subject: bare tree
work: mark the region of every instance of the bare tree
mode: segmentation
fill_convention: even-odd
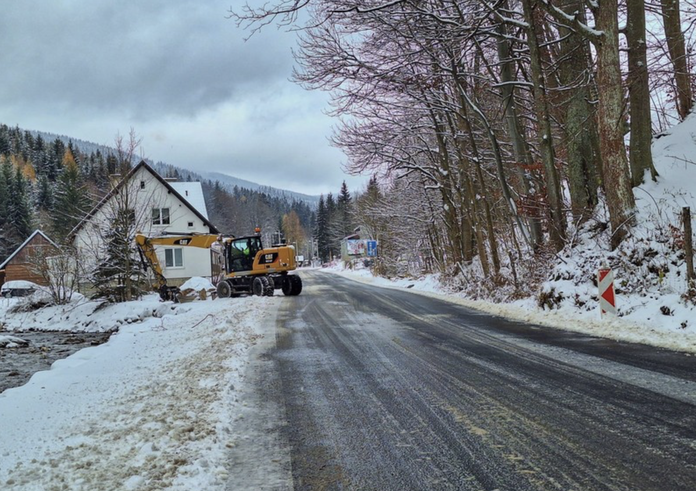
[[[598,125],[603,183],[612,231],[611,245],[613,249],[619,245],[634,222],[635,199],[633,193],[628,159],[624,142],[624,125],[625,107],[622,82],[621,63],[619,47],[618,0],[605,0],[592,4],[591,8],[596,24],[594,29],[583,22],[579,12],[567,14],[548,0],[540,0],[540,4],[558,20],[576,29],[593,43],[597,51]]]
[[[650,171],[652,180],[656,180],[657,172],[653,164],[651,147],[652,141],[652,133],[650,95],[647,64],[645,5],[645,0],[627,0],[627,22],[626,35],[628,46],[628,74],[627,78],[629,90],[630,116],[630,140],[629,157],[633,187],[643,184],[645,171]]]
[[[545,79],[537,31],[541,29],[541,19],[540,12],[535,1],[531,0],[522,0],[524,16],[527,26],[527,42],[530,53],[530,64],[537,121],[538,146],[544,170],[550,217],[550,226],[549,230],[551,241],[556,251],[560,251],[565,245],[565,222],[559,174],[556,165],[550,112]]]
[[[681,120],[685,119],[690,112],[693,106],[693,97],[690,67],[685,46],[684,35],[682,29],[680,10],[680,0],[661,0],[661,4],[665,35],[668,48],[668,53],[673,66],[674,79],[676,87],[676,105],[677,111]]]
[[[558,75],[560,87],[558,91],[558,117],[563,135],[567,165],[566,173],[573,217],[576,222],[581,222],[588,218],[598,202],[598,192],[601,162],[599,158],[599,148],[595,109],[593,105],[596,95],[589,41],[576,30],[562,23],[558,23],[559,46],[558,57]],[[568,14],[577,13],[580,22],[586,23],[585,9],[583,0],[561,0],[558,7]]]
[[[47,248],[36,249],[31,257],[32,272],[39,275],[48,289],[52,299],[56,305],[62,305],[70,303],[74,292],[78,290],[80,267],[80,259],[75,248],[68,245],[64,245],[59,252],[54,251]]]
[[[142,174],[134,175],[133,163],[139,153],[140,141],[131,129],[128,139],[116,138],[118,162],[117,168],[125,173],[113,176],[110,193],[91,211],[88,221],[74,234],[74,242],[81,255],[81,276],[87,278],[99,295],[116,302],[126,301],[139,297],[146,288],[145,275],[134,240],[136,232],[150,234],[159,230],[157,227],[175,220],[174,210],[167,209],[165,218],[160,207],[164,197],[164,190],[159,186],[149,187],[148,182],[155,178],[140,167]]]
[[[497,52],[500,68],[499,90],[501,94],[506,122],[515,160],[518,164],[520,178],[523,183],[523,197],[536,204],[540,201],[541,190],[537,190],[534,185],[529,171],[534,165],[532,154],[526,139],[525,128],[518,109],[515,88],[518,82],[513,74],[515,64],[511,49],[511,36],[508,31],[509,27],[505,21],[501,20],[496,25],[497,41]],[[543,235],[539,213],[534,209],[530,209],[527,214],[529,223],[530,237],[534,250],[538,249],[543,244]],[[509,5],[507,0],[503,0],[500,8],[509,11]]]

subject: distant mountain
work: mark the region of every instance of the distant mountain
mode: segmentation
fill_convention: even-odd
[[[237,187],[264,193],[270,196],[284,199],[290,202],[294,200],[306,203],[310,208],[314,209],[318,206],[319,196],[313,196],[263,185],[224,174],[213,172],[207,172],[199,173],[161,162],[154,163],[149,159],[144,160],[159,173],[163,175],[170,175],[175,172],[185,180],[199,181],[207,179],[213,182],[219,181],[221,186],[230,191]],[[59,139],[66,145],[70,142],[81,151],[87,154],[98,151],[104,155],[116,154],[116,150],[111,147],[62,135],[38,131],[28,131],[35,137],[39,135],[46,141],[50,142]]]
[[[50,143],[58,139],[62,141],[67,146],[70,142],[82,152],[88,154],[94,153],[98,151],[104,155],[116,154],[116,150],[113,148],[108,146],[82,140],[64,135],[60,135],[46,132],[31,130],[27,131],[34,137],[40,136],[45,141]]]
[[[242,188],[258,191],[274,197],[286,198],[291,200],[302,201],[314,208],[317,208],[320,197],[308,195],[292,191],[280,189],[255,183],[220,173],[213,172],[202,173],[203,178],[208,179],[213,182],[218,181],[226,189],[231,190],[236,186]]]

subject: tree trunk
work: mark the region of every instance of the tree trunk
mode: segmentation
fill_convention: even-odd
[[[651,150],[652,130],[646,48],[645,4],[644,0],[627,0],[627,23],[626,36],[628,44],[628,65],[629,69],[628,78],[630,109],[630,142],[629,157],[633,187],[643,184],[645,171],[649,170],[653,181],[656,180],[657,174],[653,162]]]
[[[589,76],[591,66],[589,41],[574,30],[559,26],[561,37],[559,58],[563,60],[559,65],[559,75],[564,89],[561,93],[561,107],[566,110],[560,112],[563,118],[567,155],[567,174],[573,219],[581,223],[588,217],[598,202],[597,190],[599,185],[598,136],[595,120],[595,111],[591,104],[591,87],[594,82]],[[582,0],[565,0],[559,3],[559,8],[569,14],[578,13],[581,22],[585,23],[584,6]]]
[[[563,213],[562,199],[559,174],[556,168],[550,117],[545,82],[537,36],[539,21],[536,10],[536,2],[532,0],[522,0],[525,19],[528,24],[528,44],[530,52],[530,65],[534,90],[535,110],[537,119],[539,142],[539,149],[545,173],[546,190],[550,216],[550,223],[549,230],[550,240],[557,252],[565,246],[565,219]]]
[[[452,174],[452,167],[450,163],[449,150],[444,137],[445,129],[432,109],[430,113],[435,131],[436,140],[438,145],[438,158],[443,177],[438,187],[442,197],[444,209],[444,214],[449,241],[451,245],[452,259],[453,263],[470,262],[472,258],[471,253],[471,223],[465,220],[463,222],[459,220],[459,207],[453,191]]]
[[[685,48],[685,44],[683,32],[681,27],[680,8],[680,4],[679,0],[661,0],[662,11],[665,33],[669,54],[674,70],[674,75],[676,87],[676,107],[681,120],[685,119],[692,109],[693,103],[693,96],[691,87],[689,66]]]
[[[499,36],[497,43],[498,55],[500,66],[500,89],[505,113],[505,117],[516,161],[529,167],[533,164],[531,153],[524,135],[524,129],[516,109],[514,90],[512,83],[514,80],[512,68],[514,63],[511,59],[507,28],[501,21],[496,28]],[[528,220],[531,241],[533,249],[537,250],[543,244],[543,236],[540,219],[531,216]],[[530,196],[537,194],[527,172],[520,168],[520,175],[524,188],[524,192]],[[508,2],[504,1],[501,8],[507,9]]]
[[[596,28],[603,33],[596,41],[598,67],[597,74],[599,101],[598,122],[603,173],[603,181],[612,232],[611,248],[615,249],[621,242],[627,233],[628,227],[634,223],[633,212],[635,205],[624,141],[623,123],[624,109],[618,38],[617,0],[600,0],[596,12]]]
[[[682,219],[684,230],[684,245],[687,282],[687,286],[690,291],[693,287],[694,273],[693,248],[692,236],[691,215],[689,206],[682,209]]]

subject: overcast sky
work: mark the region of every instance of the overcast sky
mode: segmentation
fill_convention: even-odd
[[[337,193],[344,178],[352,191],[361,188],[365,179],[346,176],[340,168],[346,157],[327,143],[334,121],[322,112],[327,106],[328,94],[306,91],[290,82],[295,35],[268,26],[245,43],[249,33],[238,29],[228,17],[229,8],[238,8],[244,0],[122,0],[118,2],[80,0],[28,0],[4,3],[0,21],[0,122],[12,126],[55,133],[111,146],[117,134],[127,136],[132,127],[141,138],[144,157],[195,171],[216,171],[263,184],[310,194]]]

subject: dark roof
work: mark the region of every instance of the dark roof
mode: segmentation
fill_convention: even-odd
[[[216,234],[220,232],[213,224],[194,207],[178,192],[161,176],[143,160],[139,164],[132,168],[124,178],[89,212],[74,228],[68,236],[71,240],[79,231],[111,197],[119,191],[141,168],[145,168],[149,172],[161,183],[165,186],[168,191],[176,197],[190,209],[197,217],[203,221],[204,225],[208,226],[211,234]]]
[[[0,264],[0,270],[4,269],[7,264],[26,246],[32,241],[35,236],[40,235],[45,239],[52,245],[57,249],[61,248],[56,244],[47,236],[40,230],[36,229],[20,246],[18,246],[13,253]]]

